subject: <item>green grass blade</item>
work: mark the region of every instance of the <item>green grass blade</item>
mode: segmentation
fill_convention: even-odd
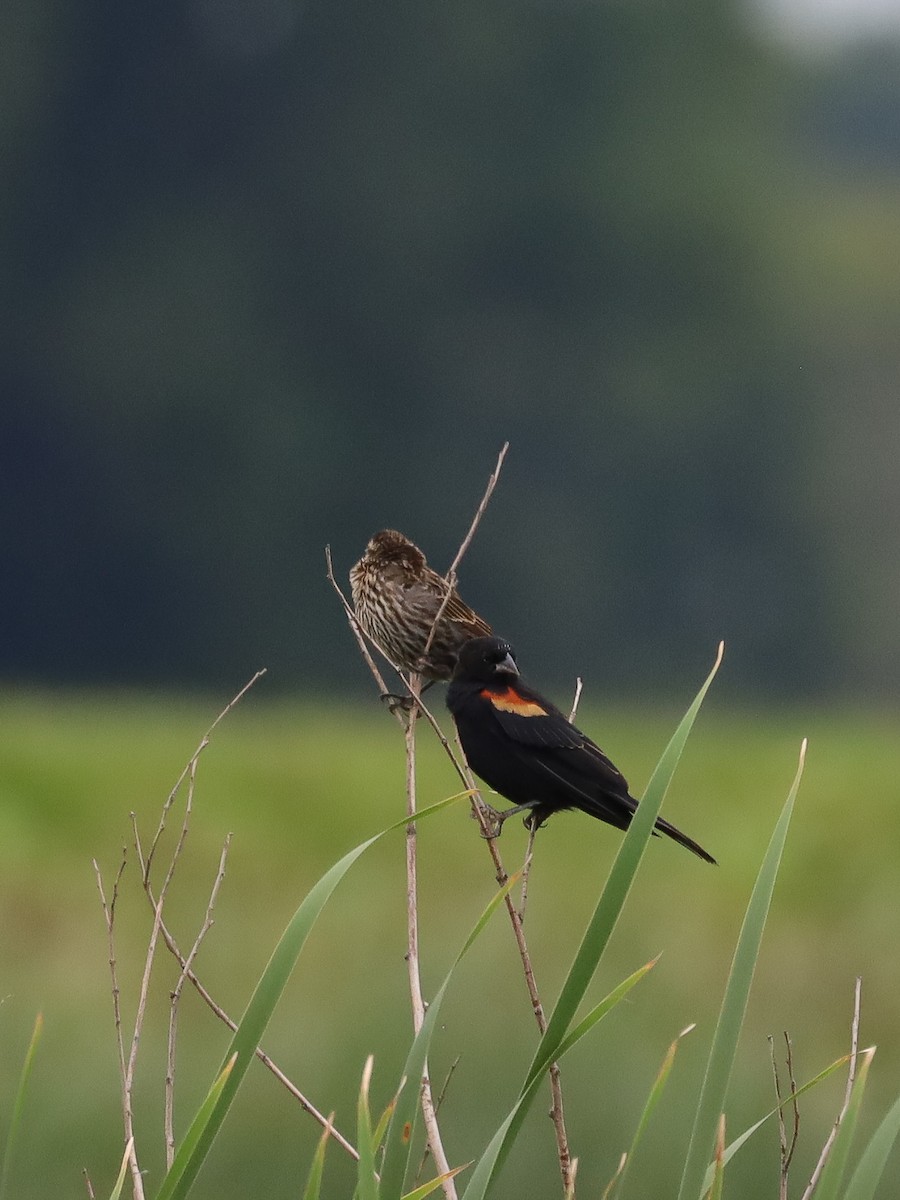
[[[316,1148],[303,1196],[303,1200],[320,1200],[321,1187],[324,1171],[324,1164],[327,1147],[332,1131],[332,1123],[335,1114],[331,1113]]]
[[[214,1081],[190,1126],[172,1165],[163,1181],[159,1197],[184,1196],[191,1181],[185,1182],[185,1173],[176,1171],[180,1160],[188,1165],[194,1161],[198,1150],[215,1115],[217,1107],[238,1060],[237,1052],[234,1052]]]
[[[534,1096],[537,1083],[552,1062],[559,1057],[561,1045],[596,970],[623,907],[661,807],[665,794],[701,705],[722,661],[724,644],[720,644],[714,665],[662,755],[626,834],[562,989],[546,1030],[539,1043],[515,1108],[482,1156],[465,1193],[467,1200],[480,1200],[494,1175],[501,1168]],[[482,1169],[489,1171],[481,1190]]]
[[[527,1104],[537,1087],[540,1076],[517,1101],[510,1113],[496,1132],[480,1158],[467,1185],[462,1200],[484,1200],[502,1153],[507,1143],[511,1144],[524,1118]]]
[[[696,1200],[703,1195],[703,1183],[713,1152],[719,1118],[725,1107],[725,1098],[761,941],[805,760],[806,744],[804,739],[796,775],[769,844],[752,892],[736,948],[710,1052],[677,1200]]]
[[[464,1194],[463,1200],[483,1200],[495,1174],[518,1133],[543,1076],[538,1074],[530,1083],[494,1136],[478,1162]],[[560,1045],[557,1059],[573,1047],[594,1025],[623,999],[631,989],[655,964],[654,960],[630,976],[597,1005]]]
[[[722,661],[723,645],[721,645],[712,669],[665,750],[652,776],[614,862],[608,879],[564,984],[545,1033],[539,1044],[522,1090],[522,1095],[536,1076],[545,1072],[558,1053],[558,1047],[570,1025],[592,979],[623,907],[661,807],[666,792],[700,707]]]
[[[37,1048],[41,1038],[43,1027],[43,1016],[39,1012],[36,1017],[30,1041],[23,1062],[16,1094],[10,1118],[3,1158],[2,1172],[0,1172],[0,1200],[5,1196],[16,1141],[21,1124],[24,1107],[24,1100]]]
[[[119,1172],[110,1195],[110,1200],[120,1200],[120,1198],[124,1184],[135,1139],[131,1137],[126,1146]]]
[[[647,963],[629,976],[593,1008],[588,1013],[578,1024],[574,1026],[558,1046],[555,1060],[560,1058],[589,1032],[591,1028],[614,1008],[627,994],[656,964],[658,957]]]
[[[401,1200],[422,1200],[440,1187],[445,1181],[454,1177],[466,1168],[464,1164],[451,1170],[418,1187],[413,1191],[405,1195]]]
[[[847,1164],[871,1061],[874,1054],[874,1048],[860,1054],[862,1061],[851,1091],[849,1104],[834,1141],[814,1194],[816,1200],[837,1200]]]
[[[369,1103],[369,1088],[374,1060],[370,1054],[365,1064],[359,1092],[357,1110],[357,1146],[359,1157],[357,1175],[357,1193],[360,1200],[378,1200],[379,1193],[378,1180],[375,1167],[375,1148]]]
[[[443,1000],[454,972],[488,922],[492,914],[519,879],[520,872],[509,878],[502,888],[493,896],[471,931],[441,986],[428,1006],[422,1026],[412,1044],[402,1074],[407,1083],[399,1091],[388,1128],[381,1177],[381,1195],[384,1200],[399,1200],[407,1170],[412,1141],[404,1132],[412,1127],[419,1098],[419,1082],[422,1078],[429,1048]]]
[[[373,1141],[376,1149],[381,1146],[384,1139],[397,1102],[397,1096],[395,1096],[385,1109],[375,1127],[373,1134]]]
[[[211,1112],[201,1120],[202,1110],[196,1116],[157,1195],[157,1200],[183,1200],[189,1191],[243,1079],[277,1003],[281,996],[311,929],[334,890],[358,858],[369,848],[389,832],[406,826],[409,819],[405,816],[347,853],[321,877],[302,902],[283,933],[258,983],[226,1053],[226,1062],[236,1055],[236,1061]],[[420,821],[446,807],[468,793],[461,793],[419,811],[415,820]]]
[[[778,1113],[779,1108],[785,1108],[791,1104],[791,1097],[787,1096],[781,1105],[776,1106],[746,1130],[727,1147],[724,1153],[724,1161],[726,1165],[738,1150],[769,1120]],[[795,1095],[797,1099],[823,1081],[841,1067],[848,1063],[850,1055],[845,1054],[824,1069],[797,1090]],[[713,1169],[712,1165],[708,1167],[703,1186],[704,1194],[712,1185]]]
[[[874,1200],[876,1191],[889,1155],[900,1130],[900,1097],[894,1103],[870,1140],[852,1176],[842,1200]]]
[[[611,1184],[609,1190],[609,1200],[615,1195],[622,1196],[627,1175],[651,1116],[660,1099],[672,1069],[680,1040],[696,1027],[692,1025],[680,1033],[670,1045],[649,1094],[643,1109],[633,1138],[623,1164]]]

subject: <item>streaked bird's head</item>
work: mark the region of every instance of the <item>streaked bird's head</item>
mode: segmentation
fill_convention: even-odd
[[[487,682],[506,677],[511,678],[519,675],[515,659],[515,653],[509,643],[498,637],[485,637],[468,640],[460,650],[454,678],[481,682]]]
[[[414,572],[420,571],[426,564],[425,555],[416,545],[402,534],[394,530],[382,530],[373,535],[366,548],[365,559],[376,567],[384,566],[393,563],[405,567]]]

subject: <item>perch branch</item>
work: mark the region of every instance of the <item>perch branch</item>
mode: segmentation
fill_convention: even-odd
[[[484,801],[469,769],[457,736],[458,758],[434,717],[418,695],[414,695],[414,709],[426,717],[470,795],[473,812],[492,860],[498,885],[502,887],[508,879],[496,842],[496,827],[491,818],[492,808]],[[574,1195],[574,1175],[565,1122],[559,1066],[554,1062],[549,1068],[552,1103],[550,1114],[555,1130],[560,1171],[565,1195]],[[521,962],[533,1013],[541,1035],[546,1031],[547,1024],[519,914],[511,897],[508,893],[504,899]],[[456,581],[457,569],[474,536],[496,486],[508,448],[505,442],[469,529],[445,577],[448,586],[443,603],[436,614],[426,645],[430,644],[434,631]],[[381,694],[388,690],[368,648],[367,639],[358,622],[351,606],[335,578],[330,548],[326,546],[327,579],[339,596],[352,631]],[[411,681],[401,672],[401,678],[413,696]],[[399,708],[394,714],[402,725],[407,724]]]

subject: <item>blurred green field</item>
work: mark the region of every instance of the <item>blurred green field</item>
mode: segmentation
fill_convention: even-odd
[[[728,1121],[732,1137],[772,1106],[768,1035],[790,1030],[801,1083],[846,1049],[854,976],[863,975],[863,1044],[879,1043],[862,1122],[867,1132],[900,1089],[899,819],[897,714],[814,710],[722,712],[712,689],[663,811],[718,856],[721,866],[710,869],[670,842],[653,841],[591,997],[595,1000],[636,967],[663,952],[655,971],[563,1064],[567,1114],[582,1196],[599,1196],[630,1139],[647,1090],[672,1036],[694,1021],[630,1181],[630,1195],[663,1199],[675,1194],[699,1077],[746,900],[806,735],[810,752],[736,1065]],[[117,869],[133,810],[146,837],[155,829],[162,803],[222,701],[181,696],[7,690],[0,697],[0,1134],[4,1135],[22,1056],[38,1009],[46,1020],[9,1193],[21,1200],[84,1195],[83,1167],[100,1195],[108,1194],[121,1154],[121,1119],[105,933],[90,860],[96,857],[108,883]],[[265,699],[263,685],[218,727],[200,762],[190,834],[172,892],[168,921],[187,946],[201,920],[225,833],[235,835],[213,928],[197,968],[218,1000],[237,1017],[283,926],[308,888],[339,855],[403,813],[403,740],[396,725],[377,707]],[[373,1101],[385,1104],[396,1085],[410,1030],[405,968],[403,839],[393,833],[356,864],[315,929],[265,1043],[289,1076],[351,1136],[359,1075],[368,1052],[376,1054]],[[508,927],[499,913],[456,977],[431,1061],[436,1079],[461,1055],[441,1120],[451,1162],[474,1159],[508,1110],[534,1046],[535,1031]],[[198,1197],[298,1197],[318,1129],[263,1068],[253,1069],[197,1184]],[[550,1004],[608,871],[620,835],[578,814],[561,814],[539,834],[526,926],[541,989]],[[421,825],[421,938],[425,991],[434,990],[495,886],[486,851],[462,802]],[[158,958],[137,1081],[138,1146],[152,1195],[163,1165],[162,1104],[168,993],[177,975],[163,949]],[[579,719],[641,790],[681,712],[587,708]],[[183,1131],[227,1044],[226,1032],[190,992],[183,999],[175,1122]],[[552,1129],[539,1103],[497,1188],[498,1197],[558,1196]],[[131,855],[121,884],[118,955],[125,1017],[131,1020],[151,920]],[[742,1200],[776,1195],[777,1132],[765,1130],[733,1161],[727,1195]],[[839,1104],[844,1080],[835,1078],[803,1102],[796,1179],[808,1172]],[[455,776],[426,729],[420,739],[420,804],[457,791]],[[351,1175],[338,1150],[329,1153],[325,1194],[334,1200],[351,1195]],[[526,833],[513,821],[499,843],[509,870],[520,866]],[[897,1159],[881,1194],[897,1195]]]

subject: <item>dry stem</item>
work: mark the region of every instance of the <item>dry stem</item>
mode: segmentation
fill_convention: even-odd
[[[204,920],[186,960],[182,965],[180,974],[170,998],[170,1014],[167,1047],[167,1066],[165,1084],[165,1110],[164,1117],[167,1169],[171,1168],[175,1155],[174,1120],[174,1089],[178,1007],[184,983],[203,940],[213,924],[213,911],[220,887],[224,878],[226,861],[232,834],[226,836],[221,854],[217,873],[211,890]]]
[[[857,977],[855,982],[853,1018],[851,1024],[851,1047],[847,1082],[843,1104],[823,1147],[821,1154],[807,1186],[800,1200],[811,1200],[828,1159],[838,1131],[847,1113],[857,1072],[858,1048],[861,996],[861,977]]]
[[[409,681],[413,704],[406,726],[406,779],[407,813],[410,818],[406,831],[407,909],[408,940],[407,959],[414,1031],[418,1035],[424,1021],[426,1007],[422,993],[418,947],[417,866],[417,835],[415,817],[417,807],[415,733],[418,710],[417,706],[422,682],[421,676],[414,673]],[[428,1143],[438,1174],[444,1176],[451,1170],[443,1145],[431,1089],[427,1060],[424,1065],[421,1083],[421,1104]],[[457,1194],[454,1179],[450,1175],[442,1182],[442,1189],[447,1200],[456,1200]]]
[[[784,1101],[782,1095],[773,1039],[769,1037],[776,1097],[778,1104],[778,1114],[780,1157],[779,1200],[788,1200],[788,1185],[789,1169],[797,1143],[799,1132],[799,1109],[797,1101],[797,1091],[793,1065],[791,1040],[786,1030],[783,1034],[786,1046],[786,1062],[793,1113],[793,1125],[790,1143],[788,1142],[784,1117]]]
[[[122,859],[113,883],[111,898],[108,904],[103,886],[101,873],[96,859],[92,860],[108,934],[109,964],[111,974],[114,1016],[122,1093],[122,1105],[125,1139],[127,1147],[135,1200],[144,1200],[143,1181],[134,1144],[133,1121],[133,1072],[126,1061],[123,1035],[114,932],[116,903],[118,898],[118,888],[126,863],[126,849],[123,848]],[[143,1020],[140,1008],[135,1029],[139,1030],[138,1018]]]

